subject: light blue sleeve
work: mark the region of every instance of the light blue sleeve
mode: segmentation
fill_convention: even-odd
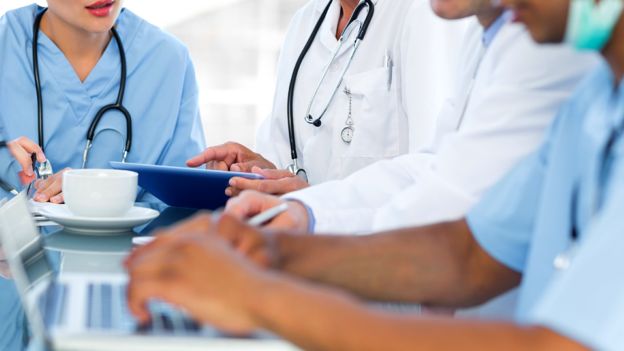
[[[621,161],[610,178],[616,180],[605,192],[608,196],[601,212],[597,215],[588,229],[582,236],[580,245],[577,249],[569,269],[560,273],[554,278],[543,297],[529,314],[528,322],[547,327],[571,338],[593,349],[602,350],[624,350],[624,218],[621,213],[624,208],[624,165]]]
[[[524,270],[542,191],[543,180],[547,166],[547,158],[550,148],[550,143],[555,133],[559,118],[557,118],[547,134],[545,143],[534,153],[526,158],[517,165],[493,187],[488,191],[477,205],[467,215],[468,224],[475,238],[483,249],[487,251],[493,258],[514,270],[520,272]]]

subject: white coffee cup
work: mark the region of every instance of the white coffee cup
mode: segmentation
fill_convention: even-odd
[[[124,215],[133,207],[137,192],[138,174],[130,171],[105,169],[79,169],[66,171],[63,175],[63,191],[65,202],[69,209],[74,215],[84,217],[116,217]]]

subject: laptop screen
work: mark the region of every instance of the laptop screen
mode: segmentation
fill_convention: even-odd
[[[54,271],[45,253],[41,237],[31,216],[25,194],[22,193],[7,201],[0,208],[0,238],[1,248],[8,262],[12,276],[19,293],[22,304],[33,333],[36,338],[45,342],[48,340],[42,312],[37,302],[39,296],[53,280]]]

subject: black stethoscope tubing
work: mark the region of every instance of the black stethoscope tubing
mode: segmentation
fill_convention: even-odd
[[[120,37],[114,26],[111,31],[119,50],[121,68],[120,83],[117,98],[115,103],[104,106],[97,112],[88,129],[86,138],[87,144],[83,158],[83,169],[85,166],[89,150],[95,137],[96,129],[102,118],[107,112],[114,111],[120,112],[124,117],[126,121],[126,139],[122,159],[124,162],[131,149],[132,143],[132,120],[130,112],[124,107],[123,102],[125,93],[127,74],[127,62],[124,48]],[[32,49],[34,78],[36,90],[37,102],[38,124],[38,143],[42,150],[44,150],[44,125],[43,100],[39,68],[38,45],[39,32],[42,18],[47,9],[43,9],[36,17],[33,27],[33,38]]]
[[[330,0],[322,13],[297,60],[292,73],[289,88],[287,102],[287,120],[291,158],[295,163],[298,158],[296,147],[296,139],[294,127],[294,93],[299,72],[302,64],[314,41],[317,36],[320,29],[334,0]],[[369,12],[357,36],[357,40],[363,40],[367,32],[374,13],[374,5],[371,0],[365,0],[357,6],[352,15],[347,27],[356,20],[360,13],[364,8],[368,7]],[[320,118],[312,123],[316,128],[321,126]],[[301,169],[293,169],[297,175],[301,170],[305,175],[305,170]]]
[[[580,179],[573,183],[570,205],[570,220],[569,241],[568,248],[556,256],[553,262],[554,268],[560,271],[567,270],[574,258],[580,237],[579,235],[577,207],[580,190]],[[611,129],[607,142],[602,151],[601,158],[601,162],[599,166],[598,182],[607,181],[607,177],[609,172],[609,158],[616,143],[624,133],[624,122],[617,127]],[[599,185],[596,193],[594,193],[591,205],[592,217],[596,215],[600,209],[602,200],[602,194],[603,186]]]
[[[624,133],[624,121],[620,125],[611,129],[607,142],[604,147],[602,152],[598,178],[598,182],[605,181],[609,171],[609,164],[608,160],[616,143]],[[573,244],[577,242],[579,238],[579,233],[577,219],[577,207],[580,188],[579,182],[576,182],[573,188],[571,206],[571,227],[569,235],[570,242]],[[596,194],[594,201],[592,210],[594,215],[599,210],[599,206],[598,202],[601,201],[601,194]]]

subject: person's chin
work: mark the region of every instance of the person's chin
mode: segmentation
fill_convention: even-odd
[[[84,29],[87,31],[94,34],[98,34],[105,33],[109,32],[114,25],[114,20],[107,19],[105,20],[101,20],[89,23],[89,25]]]
[[[445,0],[431,0],[430,5],[433,11],[438,17],[449,20],[460,18],[456,13],[457,11],[453,8],[455,7],[453,3]]]
[[[560,44],[564,42],[564,36],[561,34],[556,35],[546,32],[542,30],[530,29],[529,27],[529,31],[533,40],[539,44]]]

